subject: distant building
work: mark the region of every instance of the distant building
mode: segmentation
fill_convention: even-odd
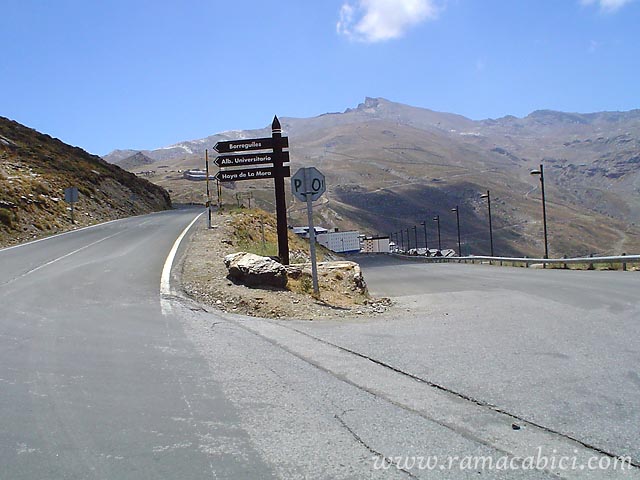
[[[390,253],[390,240],[388,236],[386,237],[366,237],[362,240],[362,244],[361,253]]]
[[[183,178],[193,181],[205,181],[207,177],[205,170],[195,169],[192,169],[183,171]],[[215,175],[209,175],[209,180],[215,180]]]
[[[318,243],[324,246],[330,250],[337,253],[359,253],[361,248],[360,241],[360,233],[356,231],[348,231],[346,232],[330,232],[319,234],[317,238]]]
[[[305,227],[292,227],[293,233],[294,233],[304,238],[309,238],[309,227],[307,226]],[[316,236],[322,234],[326,233],[329,231],[325,228],[316,226],[314,229]]]

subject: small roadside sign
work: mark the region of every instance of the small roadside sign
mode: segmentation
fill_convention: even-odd
[[[65,188],[65,202],[70,203],[74,203],[78,201],[78,188],[76,187],[68,187],[70,188]]]
[[[78,188],[74,186],[75,187],[71,187],[65,188],[65,201],[71,205],[70,215],[71,213],[71,223],[73,224],[75,223],[74,218],[74,205],[78,200]]]
[[[317,270],[315,229],[313,221],[312,201],[319,199],[326,190],[326,184],[324,175],[314,167],[306,167],[298,170],[291,179],[292,193],[298,200],[306,202],[310,243],[310,252],[312,267],[312,281],[314,294],[318,295],[319,291],[318,274]]]
[[[305,202],[310,198],[313,201],[319,199],[326,190],[326,183],[324,175],[314,167],[308,167],[304,168],[300,168],[291,179],[292,191],[293,195],[299,200]]]

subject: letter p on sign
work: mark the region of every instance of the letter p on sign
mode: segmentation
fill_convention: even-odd
[[[307,196],[311,196],[312,201],[319,199],[326,190],[326,184],[324,175],[314,167],[307,167],[305,168],[301,168],[291,177],[292,194],[299,200],[304,202],[307,201]]]

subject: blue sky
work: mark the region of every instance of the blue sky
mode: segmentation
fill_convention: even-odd
[[[273,116],[308,117],[356,106],[365,96],[380,97],[425,108],[462,114],[474,119],[526,114],[541,108],[583,112],[640,109],[640,0],[284,0],[267,2],[256,0],[163,1],[113,0],[108,2],[20,0],[3,2],[0,18],[0,42],[3,46],[0,64],[0,114],[95,153],[103,155],[116,148],[151,149],[228,130],[259,128],[268,125]]]

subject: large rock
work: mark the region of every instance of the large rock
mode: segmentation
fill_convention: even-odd
[[[318,273],[320,277],[327,277],[333,274],[334,280],[338,278],[346,284],[352,291],[358,291],[363,294],[367,294],[367,286],[358,263],[350,261],[333,261],[329,262],[320,262],[317,264],[318,268]],[[294,279],[298,279],[304,276],[312,277],[311,263],[304,263],[302,264],[293,264],[285,267],[289,278]]]
[[[273,259],[245,252],[238,253],[227,255],[224,260],[225,265],[229,271],[229,278],[248,286],[255,287],[267,286],[272,287],[284,288],[287,283],[287,272],[284,266]]]

